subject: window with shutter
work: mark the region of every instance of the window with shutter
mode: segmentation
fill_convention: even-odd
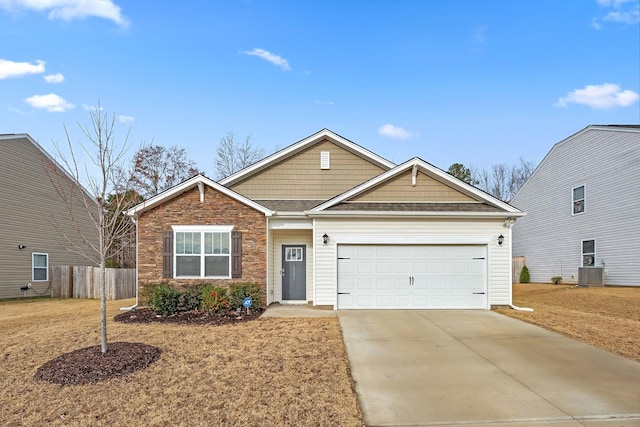
[[[173,230],[164,230],[163,233],[163,269],[162,278],[173,278]]]
[[[239,231],[232,231],[231,235],[232,245],[232,278],[242,278],[242,233]]]

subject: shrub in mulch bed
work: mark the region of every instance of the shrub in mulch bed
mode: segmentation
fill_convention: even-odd
[[[34,376],[34,379],[62,385],[77,385],[94,383],[118,377],[145,369],[160,357],[161,352],[160,348],[140,343],[114,342],[108,344],[107,352],[103,354],[100,345],[84,348],[66,353],[51,360],[38,368]]]
[[[199,310],[180,312],[167,316],[162,316],[147,308],[139,308],[134,311],[120,313],[114,317],[114,321],[126,323],[167,323],[185,325],[216,325],[220,326],[240,323],[254,320],[260,317],[265,310],[261,308],[252,308],[247,312],[244,308],[239,311],[235,310],[226,310],[213,313],[209,313],[205,311]]]

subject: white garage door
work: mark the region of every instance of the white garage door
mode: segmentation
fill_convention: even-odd
[[[378,308],[449,309],[487,308],[487,272],[486,245],[338,245],[338,309]]]

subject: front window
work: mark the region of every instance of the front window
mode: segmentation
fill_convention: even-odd
[[[573,210],[573,215],[579,214],[585,212],[585,186],[584,185],[577,187],[573,188],[572,192]]]
[[[194,277],[199,278],[230,278],[231,264],[230,244],[231,226],[174,226],[175,240],[175,277],[180,278]]]
[[[582,240],[582,267],[591,267],[595,266],[596,260],[595,244],[595,240]]]
[[[48,281],[48,253],[32,253],[32,281]]]

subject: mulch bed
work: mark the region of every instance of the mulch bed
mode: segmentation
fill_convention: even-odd
[[[183,325],[215,325],[219,326],[239,323],[254,320],[260,317],[265,310],[261,308],[251,308],[248,313],[244,308],[240,312],[234,311],[226,311],[214,314],[209,314],[203,311],[194,311],[180,312],[166,317],[158,315],[148,308],[139,308],[133,311],[118,314],[114,317],[114,321],[126,323],[169,323]]]
[[[160,357],[161,352],[159,348],[140,343],[115,342],[108,344],[107,352],[102,354],[100,345],[79,349],[59,356],[47,362],[37,369],[34,379],[62,385],[75,385],[90,384],[115,378],[145,369]],[[198,311],[181,312],[170,316],[161,316],[146,308],[141,308],[134,311],[120,313],[114,317],[114,321],[126,323],[169,323],[181,325],[223,325],[236,324],[257,319],[261,316],[264,310],[260,308],[239,311],[230,311],[214,314]]]
[[[140,343],[120,342],[108,343],[106,354],[102,354],[100,345],[84,348],[67,353],[49,361],[40,367],[34,375],[34,379],[62,385],[73,385],[90,384],[125,375],[144,369],[157,360],[162,352],[159,348]]]

